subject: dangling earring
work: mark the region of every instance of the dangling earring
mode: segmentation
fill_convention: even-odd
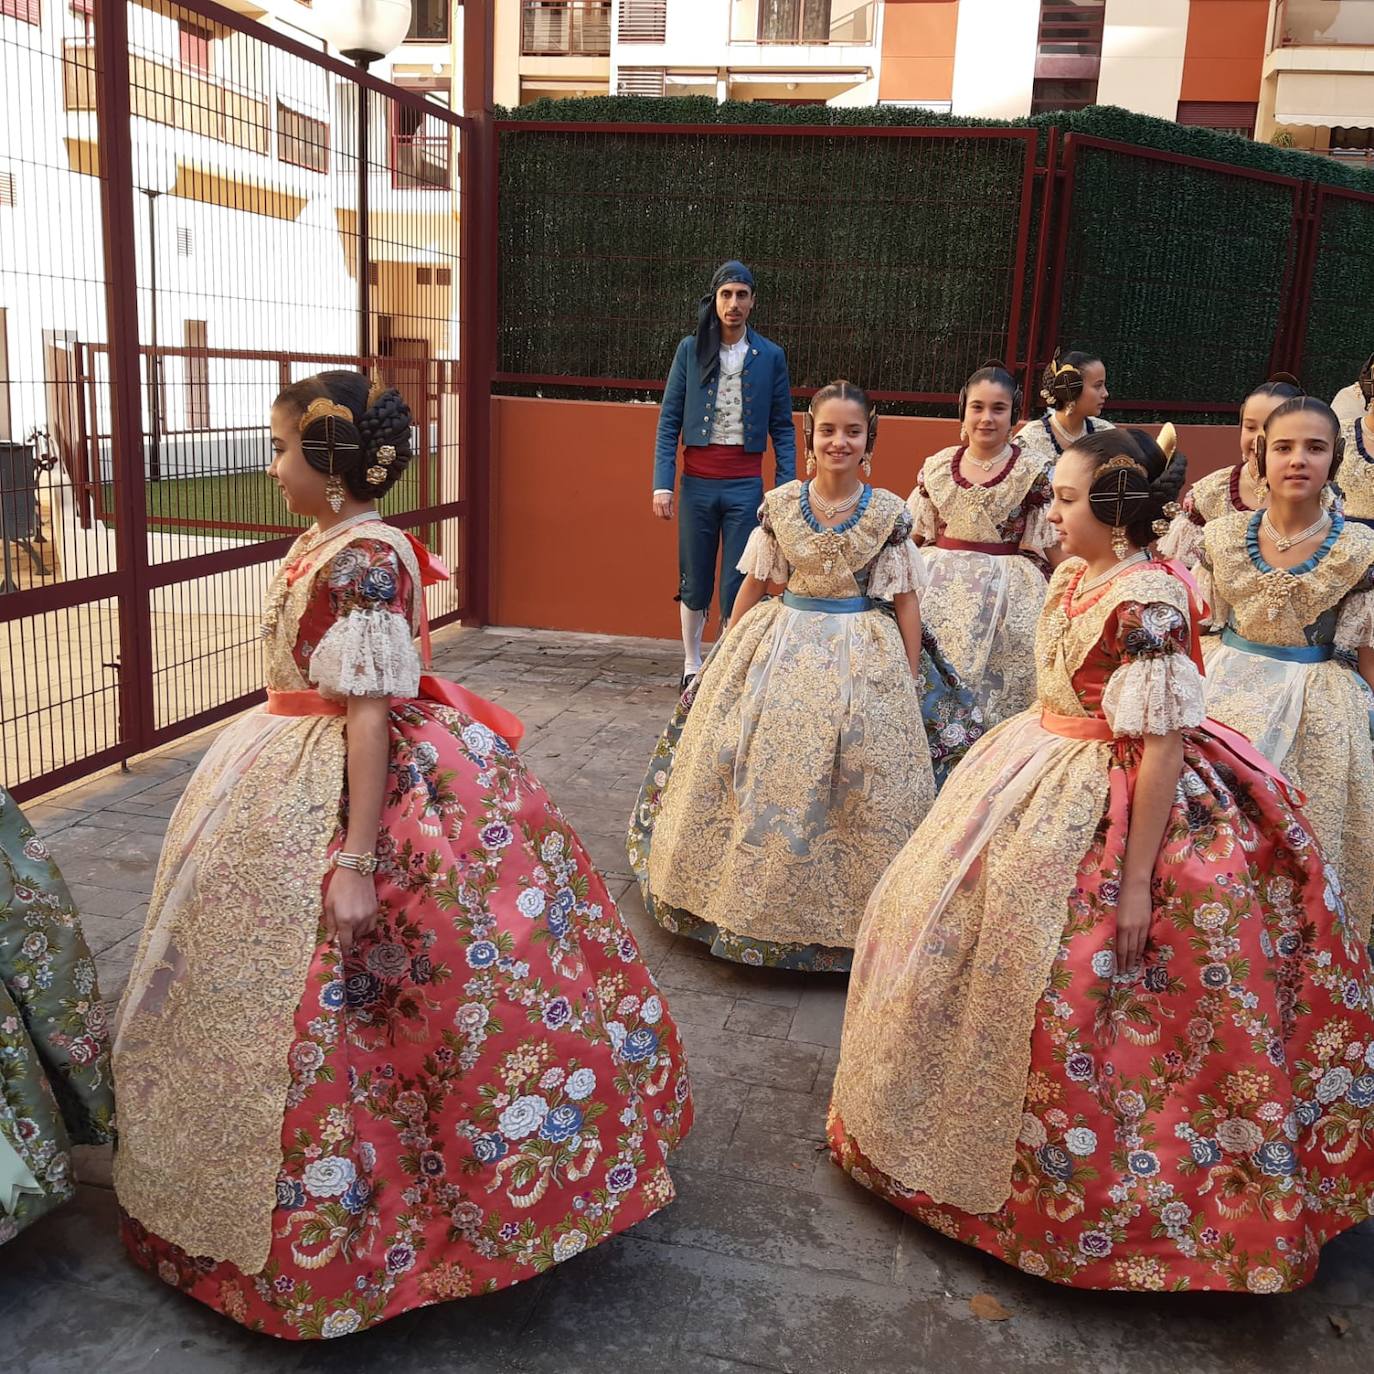
[[[813,477],[816,471],[816,460],[814,454],[808,454],[806,462],[806,471],[808,478]]]
[[[1118,561],[1124,561],[1130,554],[1133,548],[1126,536],[1125,527],[1117,526],[1112,529],[1111,543],[1114,554]]]
[[[345,502],[346,490],[341,478],[331,472],[325,484],[325,498],[332,512],[337,515]]]
[[[865,481],[871,477],[871,456],[866,453],[864,457],[861,461],[861,467]]]
[[[965,425],[961,424],[959,435],[960,443],[966,445],[968,442],[968,433]]]

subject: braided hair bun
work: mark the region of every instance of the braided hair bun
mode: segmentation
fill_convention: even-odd
[[[1076,401],[1082,395],[1084,384],[1082,368],[1102,361],[1097,355],[1076,350],[1061,354],[1057,349],[1054,356],[1044,370],[1041,380],[1041,396],[1044,402],[1053,409],[1061,411]]]
[[[371,383],[366,374],[347,370],[329,370],[292,384],[279,394],[274,404],[294,408],[303,418],[312,417],[302,430],[302,447],[307,462],[318,471],[339,476],[353,497],[365,501],[377,500],[393,487],[413,456],[411,412],[398,390]]]

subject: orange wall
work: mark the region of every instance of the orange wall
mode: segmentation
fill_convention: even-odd
[[[888,0],[885,8],[879,94],[879,100],[913,100],[946,101],[952,99],[958,8],[958,0]]]
[[[1187,101],[1259,102],[1270,0],[1191,0],[1180,99]]]
[[[492,620],[493,624],[670,638],[678,634],[676,524],[655,519],[650,510],[651,461],[658,411],[656,406],[501,397],[493,399],[493,519]],[[874,461],[874,481],[905,496],[911,491],[922,458],[958,440],[955,421],[892,417],[883,420]],[[1233,426],[1182,426],[1179,439],[1194,478],[1236,460],[1237,438]],[[771,469],[765,463],[765,481],[771,483]]]

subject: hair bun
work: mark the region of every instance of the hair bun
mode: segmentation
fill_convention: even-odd
[[[372,400],[356,424],[369,460],[385,445],[395,449],[397,456],[408,457],[412,455],[411,436],[413,417],[404,397],[394,388],[386,388],[378,393],[375,387],[371,391]]]

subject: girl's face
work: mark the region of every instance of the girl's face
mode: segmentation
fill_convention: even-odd
[[[1272,498],[1295,504],[1317,499],[1331,472],[1336,437],[1327,418],[1318,412],[1298,411],[1273,420],[1266,431],[1265,472]]]
[[[1078,418],[1096,418],[1101,414],[1109,397],[1106,380],[1105,364],[1099,360],[1084,364],[1081,370],[1083,388],[1081,393],[1074,403],[1074,413]]]
[[[288,406],[274,406],[271,413],[271,438],[273,457],[267,472],[276,483],[290,512],[315,519],[327,508],[325,493],[326,475],[311,467],[304,457],[299,426],[300,411]]]
[[[1284,398],[1259,393],[1248,398],[1243,407],[1241,416],[1240,441],[1242,461],[1255,471],[1255,441],[1264,430],[1264,425],[1272,411],[1282,404]]]
[[[970,441],[984,451],[1000,450],[1008,440],[1013,421],[1012,410],[1012,396],[1002,385],[992,380],[984,380],[976,383],[968,389],[963,420]]]
[[[868,420],[866,412],[855,399],[833,398],[823,402],[814,413],[812,451],[816,459],[818,472],[826,472],[840,478],[856,474],[866,451]]]
[[[1056,464],[1053,480],[1053,498],[1048,519],[1059,535],[1061,548],[1066,555],[1080,557],[1091,563],[1114,557],[1111,550],[1111,530],[1092,513],[1088,499],[1093,475],[1093,460],[1071,448]]]

